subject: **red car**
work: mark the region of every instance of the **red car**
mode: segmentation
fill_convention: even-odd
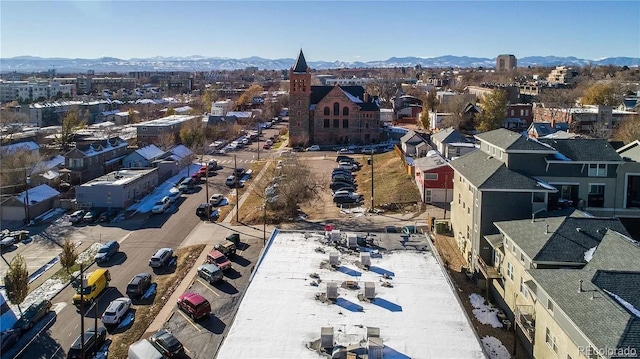
[[[194,320],[202,319],[210,315],[211,309],[210,304],[202,295],[195,293],[187,292],[178,297],[177,304],[180,310],[184,311],[190,317]]]
[[[267,150],[271,148],[271,145],[270,145],[266,143],[262,146],[264,147],[262,148]]]

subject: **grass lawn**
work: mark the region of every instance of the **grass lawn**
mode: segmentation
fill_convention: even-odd
[[[112,341],[109,352],[109,358],[126,358],[128,353],[128,349],[131,344],[139,340],[183,279],[193,266],[206,245],[198,245],[177,249],[176,253],[178,259],[176,269],[173,273],[154,277],[157,284],[157,292],[151,305],[134,305],[135,313],[135,320],[129,329],[122,333],[115,334],[110,337]]]
[[[421,201],[420,194],[414,182],[403,166],[402,161],[394,151],[391,151],[386,153],[373,155],[373,170],[374,174],[373,179],[374,205],[376,207],[391,203],[413,203]],[[362,165],[361,171],[356,172],[356,177],[358,185],[358,192],[364,196],[364,203],[366,207],[371,208],[372,179],[371,175],[372,167],[366,163],[370,156],[365,155],[363,156],[355,156]]]

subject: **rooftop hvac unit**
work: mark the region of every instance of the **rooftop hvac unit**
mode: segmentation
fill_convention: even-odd
[[[324,348],[332,348],[334,344],[334,328],[332,327],[322,327],[321,330],[321,347]]]
[[[341,234],[340,230],[332,230],[330,233],[330,237],[331,241],[338,242],[341,240]]]
[[[384,348],[383,339],[378,337],[377,338],[373,337],[368,339],[368,358],[371,359],[383,359],[383,354]]]
[[[338,298],[338,286],[336,282],[328,282],[327,285],[326,293],[327,299],[332,300],[334,300]]]
[[[369,252],[363,252],[361,253],[360,254],[360,261],[363,266],[371,267],[371,256]]]
[[[380,336],[380,328],[376,327],[367,327],[367,339],[374,338],[379,338]]]
[[[365,282],[364,287],[364,294],[365,298],[370,300],[375,298],[375,282]]]
[[[329,264],[332,266],[337,266],[339,262],[339,253],[330,253],[329,256]]]
[[[353,233],[347,235],[347,244],[348,248],[357,248],[358,244],[357,243],[357,235]]]

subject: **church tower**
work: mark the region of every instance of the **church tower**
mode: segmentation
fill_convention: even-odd
[[[289,139],[291,147],[298,146],[307,146],[313,143],[312,120],[310,116],[311,78],[310,69],[307,64],[301,48],[297,59],[294,65],[289,72],[290,85],[289,92],[290,96],[289,113]]]

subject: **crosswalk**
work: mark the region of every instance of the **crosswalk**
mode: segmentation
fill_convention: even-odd
[[[257,160],[255,159],[237,159],[234,161],[233,157],[230,159],[218,159],[218,164],[223,166],[224,167],[229,166],[229,165],[233,167],[234,163],[241,164],[251,164]]]

